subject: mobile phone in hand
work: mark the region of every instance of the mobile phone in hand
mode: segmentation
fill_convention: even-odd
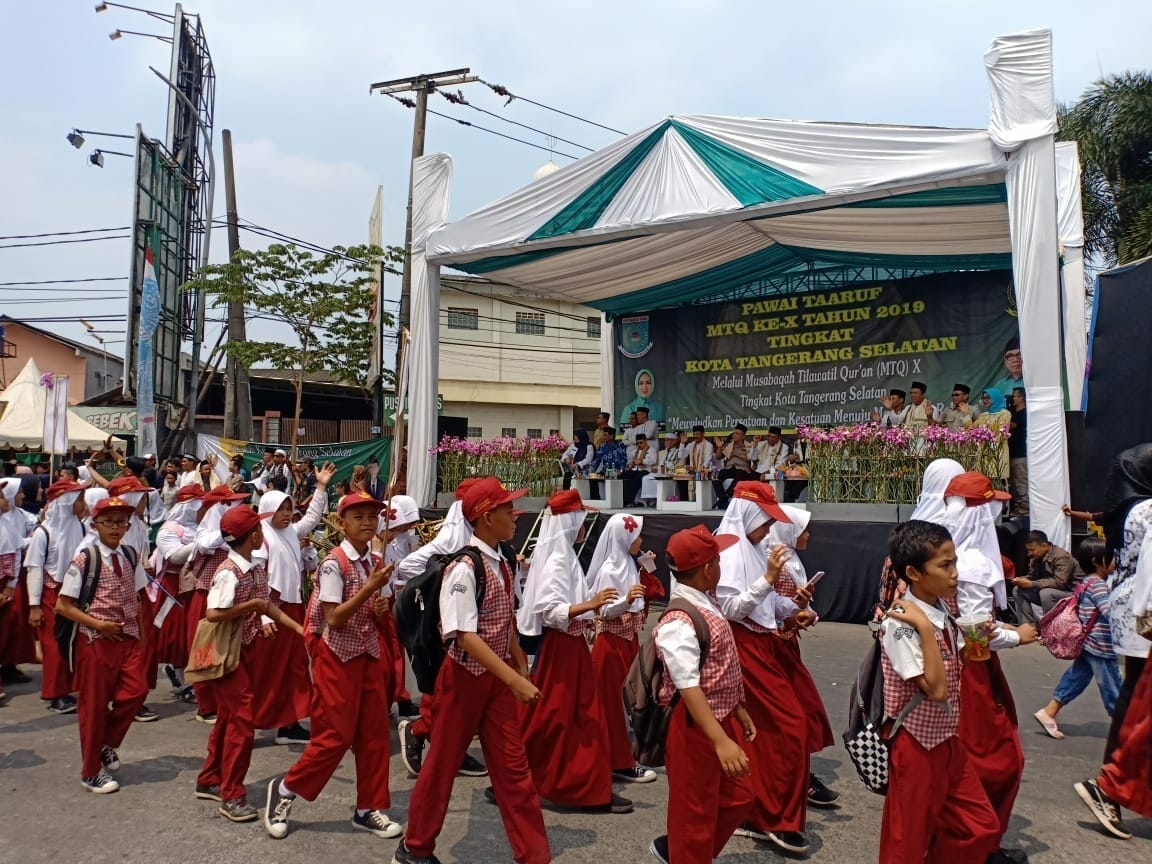
[[[819,571],[810,578],[805,586],[808,591],[812,591],[816,585],[825,575],[825,571]]]

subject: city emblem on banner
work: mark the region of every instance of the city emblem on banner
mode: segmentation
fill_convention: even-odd
[[[649,315],[624,317],[620,319],[620,342],[618,349],[625,357],[636,359],[645,356],[653,347],[650,340],[649,321]]]

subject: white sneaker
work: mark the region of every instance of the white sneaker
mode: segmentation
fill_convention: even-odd
[[[612,770],[612,777],[619,781],[635,783],[645,783],[654,782],[657,778],[656,772],[652,770],[639,765],[636,765],[629,769]]]
[[[108,794],[118,792],[120,788],[119,783],[102,770],[97,776],[88,778],[82,778],[82,786],[88,791],[95,794]]]
[[[362,815],[354,812],[352,824],[354,830],[364,831],[384,839],[393,839],[400,836],[403,832],[402,826],[392,821],[386,812],[377,810],[371,810]]]
[[[264,811],[263,820],[268,835],[274,839],[283,839],[289,832],[289,818],[294,797],[284,796],[279,793],[280,777],[273,777],[267,788],[266,806]]]

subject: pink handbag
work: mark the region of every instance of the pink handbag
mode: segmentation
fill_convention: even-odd
[[[1068,660],[1075,659],[1081,654],[1088,635],[1095,625],[1099,615],[1099,609],[1094,610],[1086,626],[1081,622],[1078,610],[1079,600],[1087,586],[1087,580],[1082,580],[1071,595],[1059,601],[1040,620],[1038,629],[1044,645],[1055,658]]]

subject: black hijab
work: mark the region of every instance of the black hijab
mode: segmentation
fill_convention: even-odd
[[[1105,493],[1103,525],[1107,544],[1106,554],[1111,556],[1124,545],[1124,529],[1128,514],[1133,506],[1141,501],[1152,498],[1152,443],[1145,443],[1121,452],[1110,467]]]
[[[582,428],[576,428],[575,433],[576,445],[574,461],[578,463],[584,460],[591,446],[588,432]]]

